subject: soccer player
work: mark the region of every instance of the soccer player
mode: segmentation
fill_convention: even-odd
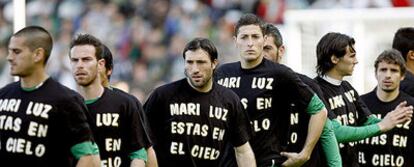
[[[404,80],[401,83],[400,89],[407,93],[409,95],[414,97],[414,27],[404,27],[402,28],[401,28],[395,33],[392,46],[395,49],[401,52],[402,57],[404,58],[407,71],[405,74]]]
[[[323,147],[323,151],[325,151],[326,161],[322,154],[320,144],[317,144],[310,158],[303,166],[310,166],[310,167],[327,165],[332,167],[336,167],[341,166],[342,163],[336,138],[331,125],[331,122],[326,122],[323,131],[321,135],[320,142]],[[296,105],[296,102],[292,102],[289,109],[290,113],[290,118],[289,135],[288,145],[286,150],[290,152],[299,152],[302,148],[305,142],[307,131],[308,124],[310,115],[305,113],[306,108],[301,108]],[[271,24],[265,24],[265,34],[267,37],[263,49],[263,56],[268,59],[276,63],[281,63],[284,53],[285,48],[283,44],[283,39],[279,30],[277,27]],[[323,98],[323,96],[319,86],[314,80],[304,75],[297,73],[300,79],[312,89],[318,96],[318,97]]]
[[[103,51],[102,55],[105,62],[105,64],[103,70],[99,71],[99,73],[101,81],[102,86],[103,86],[113,91],[115,92],[113,93],[118,93],[127,97],[127,98],[131,98],[131,100],[135,101],[140,112],[139,112],[141,120],[145,126],[146,134],[149,135],[150,133],[145,114],[143,112],[142,106],[140,101],[135,97],[134,96],[114,87],[111,87],[110,82],[110,80],[114,66],[112,53],[109,48],[105,45],[103,45]],[[155,153],[152,146],[151,145],[150,140],[145,143],[148,144],[144,147],[147,149],[148,159],[146,163],[146,167],[156,167],[158,166]],[[145,139],[149,139],[149,136],[148,138]]]
[[[86,114],[87,110],[80,95],[55,81],[46,74],[45,66],[52,50],[53,42],[51,36],[44,28],[36,26],[28,26],[15,33],[10,39],[8,47],[8,54],[7,58],[11,67],[11,75],[19,77],[20,81],[9,84],[0,90],[0,152],[1,162],[3,165],[20,166],[57,166],[68,167],[72,166],[73,158],[77,159],[77,166],[100,166],[98,146],[94,143],[91,130],[87,122]]]
[[[247,113],[243,111],[241,102],[236,94],[230,90],[213,82],[212,76],[217,64],[217,51],[212,42],[204,38],[196,38],[186,44],[183,53],[183,57],[185,60],[185,70],[186,78],[171,83],[157,88],[148,99],[144,105],[152,132],[153,136],[153,147],[157,154],[158,163],[161,167],[166,166],[198,166],[202,167],[221,166],[236,166],[236,160],[238,166],[256,166],[253,152],[248,141],[251,134],[251,128]]]
[[[398,124],[402,123],[410,119],[412,112],[412,106],[406,106],[406,103],[402,103],[397,106],[394,111],[390,112],[381,120],[374,117],[360,98],[356,90],[351,86],[349,82],[343,80],[344,77],[352,75],[354,67],[357,63],[356,54],[354,47],[354,39],[346,35],[338,33],[328,33],[321,38],[317,45],[317,69],[318,75],[315,79],[321,88],[324,98],[328,102],[329,118],[332,122],[336,138],[339,143],[343,166],[348,167],[353,167],[358,166],[358,156],[355,147],[356,141],[371,137],[390,130]]]
[[[139,113],[139,108],[133,100],[108,89],[103,87],[99,75],[99,71],[103,70],[105,65],[105,61],[102,56],[103,46],[100,41],[91,35],[85,34],[80,34],[71,42],[70,51],[70,60],[72,67],[72,73],[78,85],[79,92],[84,98],[91,117],[90,121],[93,125],[93,132],[100,150],[101,159],[102,166],[144,166],[147,159],[147,153],[145,148],[148,144],[147,134],[146,134],[142,120]]]
[[[240,53],[241,61],[222,65],[216,72],[216,79],[219,84],[231,89],[241,98],[241,102],[251,118],[254,131],[254,136],[250,141],[255,154],[258,166],[283,166],[301,165],[306,162],[309,158],[313,149],[319,138],[326,119],[326,110],[322,102],[298,77],[291,69],[283,65],[274,63],[269,60],[263,58],[262,52],[266,37],[264,34],[264,24],[258,17],[252,14],[245,14],[238,21],[235,28],[234,38],[236,46]],[[290,114],[287,110],[290,104],[295,98],[299,106],[305,108],[308,114],[312,115],[309,124],[309,129],[307,138],[303,148],[299,153],[283,152],[288,140],[287,132],[290,122]]]
[[[405,64],[400,52],[391,48],[390,50],[386,50],[379,55],[375,62],[375,75],[378,82],[377,87],[372,91],[360,97],[362,99],[373,114],[380,118],[384,117],[388,112],[393,110],[401,102],[406,101],[408,105],[414,105],[414,98],[404,92],[399,90],[401,80],[403,80],[406,71]],[[414,161],[412,157],[414,154],[414,149],[408,148],[414,144],[413,125],[411,120],[396,126],[398,127],[379,136],[369,138],[359,141],[357,148],[359,152],[358,158],[360,166],[401,166],[410,167],[414,166]]]

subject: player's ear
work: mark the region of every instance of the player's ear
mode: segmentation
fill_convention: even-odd
[[[409,50],[409,52],[407,54],[407,60],[411,60],[414,61],[414,50]]]
[[[41,62],[46,59],[45,50],[42,48],[38,48],[33,51],[34,60],[37,64],[37,62]]]
[[[216,59],[214,59],[212,63],[212,69],[215,70],[218,64],[218,60]]]
[[[102,58],[98,60],[98,70],[101,72],[103,72],[105,67],[105,63],[106,63],[105,59]]]
[[[333,64],[337,64],[339,62],[339,58],[334,55],[331,56],[331,61]]]
[[[237,48],[237,36],[233,36],[233,39],[235,47]]]
[[[278,48],[278,53],[281,60],[284,55],[285,53],[285,47],[286,46],[282,45]]]

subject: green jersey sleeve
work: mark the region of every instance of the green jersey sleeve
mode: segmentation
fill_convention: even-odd
[[[99,154],[99,150],[97,144],[93,142],[89,141],[86,141],[75,145],[71,147],[71,152],[76,159],[80,159],[82,156],[89,155],[95,155]]]
[[[317,113],[324,108],[325,108],[325,106],[321,99],[315,94],[314,94],[311,99],[306,110],[308,114],[312,115]]]
[[[377,119],[374,115],[370,115],[372,116],[369,116],[365,122],[363,123],[364,127],[366,125],[370,125],[378,123],[382,120],[378,118]]]
[[[381,134],[380,128],[377,124],[373,124],[360,127],[354,127],[341,125],[338,120],[332,120],[332,123],[335,135],[338,142],[342,143],[347,142],[358,141],[366,138],[375,136]]]
[[[341,156],[339,150],[338,143],[336,139],[331,120],[327,119],[324,126],[320,139],[320,142],[327,161],[327,165],[330,167],[342,167],[342,163]]]
[[[131,160],[136,159],[140,159],[144,161],[145,162],[147,162],[148,158],[146,149],[144,148],[141,149],[134,152],[130,153],[129,157]]]

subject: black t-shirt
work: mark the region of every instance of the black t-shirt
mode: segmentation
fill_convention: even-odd
[[[295,101],[290,104],[289,110],[290,114],[289,138],[286,152],[299,152],[302,150],[305,143],[308,132],[308,127],[310,115],[306,113],[306,106],[298,106]],[[327,164],[326,159],[325,160],[322,148],[319,141],[315,146],[310,158],[303,166],[314,167],[323,165]],[[310,78],[305,75],[297,73],[300,79],[307,85],[323,100],[323,94],[319,86],[316,81]]]
[[[357,147],[359,152],[359,163],[363,166],[395,166],[414,167],[414,152],[412,145],[414,141],[413,124],[411,121],[405,123],[398,126],[392,130],[378,136],[373,137],[362,140],[357,143],[359,143]],[[367,94],[361,96],[361,98],[366,104],[372,113],[379,118],[383,118],[389,112],[395,109],[396,105],[406,100],[408,105],[414,105],[414,98],[403,92],[400,92],[397,98],[392,101],[388,102],[381,102],[376,95],[376,91],[375,89]]]
[[[411,71],[406,71],[405,77],[403,81],[401,81],[400,86],[400,90],[404,91],[404,92],[413,97],[414,97],[414,77],[413,73],[409,72]]]
[[[362,126],[367,119],[367,118],[371,113],[364,103],[360,98],[356,90],[351,86],[349,82],[343,81],[338,85],[331,83],[320,77],[317,77],[315,80],[317,81],[323,93],[324,98],[327,104],[328,112],[328,116],[331,120],[335,119],[339,121],[342,125],[353,126]],[[347,143],[339,143],[340,153],[341,153],[342,161],[344,167],[358,167],[358,157],[357,152],[355,146],[358,142],[349,142]]]
[[[151,146],[152,146],[150,138],[150,134],[151,134],[147,119],[142,104],[136,97],[117,88],[112,87],[111,90],[116,94],[124,96],[135,103],[136,103],[136,107],[138,108],[138,112],[140,120],[142,123],[144,127],[145,133],[148,136],[143,138],[147,141],[144,142],[145,146],[147,149]]]
[[[234,148],[246,143],[249,139],[251,134],[251,130],[247,114],[243,110],[239,98],[232,91],[214,83],[212,90],[206,93],[202,93],[195,90],[189,85],[186,79],[183,79],[157,88],[151,95],[144,105],[150,127],[154,136],[152,139],[154,147],[160,167],[167,166],[194,166],[201,167],[224,166],[236,166]]]
[[[73,158],[70,149],[73,145],[93,140],[91,131],[85,114],[87,110],[82,98],[75,92],[67,88],[50,78],[49,78],[38,89],[31,91],[24,91],[20,86],[20,82],[16,82],[8,85],[0,90],[0,161],[3,165],[8,164],[14,166],[42,166],[61,167],[72,166],[72,162]]]
[[[131,161],[129,157],[130,153],[137,151],[148,145],[147,135],[144,129],[144,125],[139,113],[142,108],[138,108],[136,101],[115,91],[105,88],[103,95],[95,102],[87,105],[89,111],[92,118],[90,125],[93,125],[93,132],[96,141],[99,147],[101,159],[103,166],[114,166],[129,167]]]
[[[288,110],[290,104],[293,100],[299,106],[308,106],[311,99],[314,94],[307,85],[305,85],[291,69],[283,65],[274,63],[264,58],[261,63],[252,69],[242,69],[240,62],[225,64],[217,69],[215,78],[219,84],[231,89],[239,96],[244,107],[248,112],[251,119],[254,132],[254,136],[250,141],[253,150],[255,154],[258,166],[269,166],[273,164],[280,165],[287,159],[279,154],[286,149],[288,138],[288,132],[290,121],[290,114]]]

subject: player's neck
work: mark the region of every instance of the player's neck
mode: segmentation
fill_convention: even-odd
[[[247,61],[242,59],[240,62],[241,62],[241,65],[242,69],[251,69],[259,65],[263,60],[263,56],[260,56],[256,59],[251,61]]]
[[[334,79],[342,81],[344,77],[344,76],[340,74],[337,70],[333,69],[329,71],[326,73],[326,77],[327,76]]]
[[[99,81],[98,83],[96,79],[94,82],[89,85],[85,86],[79,86],[79,92],[83,97],[86,100],[96,99],[102,96],[103,92],[104,92],[104,88],[100,83]]]
[[[378,99],[380,99],[380,101],[385,102],[389,102],[394,100],[398,97],[399,93],[399,88],[398,88],[391,92],[387,92],[382,90],[381,88],[377,87],[376,92],[376,96],[377,94]]]
[[[44,70],[39,69],[34,71],[33,72],[33,73],[27,76],[20,77],[20,84],[22,88],[32,88],[36,87],[40,85],[49,77]]]

